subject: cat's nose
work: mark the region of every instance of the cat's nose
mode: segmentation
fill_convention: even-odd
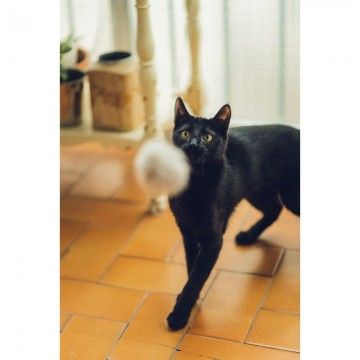
[[[197,139],[195,138],[191,139],[189,142],[189,146],[193,147],[197,147],[198,145]]]

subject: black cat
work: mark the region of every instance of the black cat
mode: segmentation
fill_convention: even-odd
[[[231,115],[230,105],[224,105],[212,119],[196,118],[188,113],[182,100],[178,98],[175,105],[175,124],[172,138],[174,144],[185,152],[191,166],[191,174],[188,188],[181,194],[170,199],[170,206],[182,234],[186,257],[188,280],[178,297],[174,308],[167,318],[169,327],[174,330],[182,328],[187,324],[192,308],[217,259],[222,246],[222,236],[226,229],[228,220],[237,204],[244,198],[263,213],[263,217],[246,232],[240,232],[236,237],[236,244],[252,244],[266,228],[276,220],[284,206],[300,217],[300,131],[291,127],[281,125],[247,126],[228,129]]]

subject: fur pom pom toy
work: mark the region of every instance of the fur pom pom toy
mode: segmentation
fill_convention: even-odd
[[[136,178],[139,183],[146,192],[151,196],[168,195],[173,196],[179,194],[187,187],[190,173],[190,167],[187,161],[186,156],[180,149],[162,139],[152,139],[147,141],[142,145],[137,154],[134,162]]]

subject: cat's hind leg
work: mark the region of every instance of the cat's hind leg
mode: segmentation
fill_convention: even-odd
[[[237,235],[235,240],[238,245],[248,245],[254,243],[263,231],[273,223],[276,221],[282,209],[282,205],[280,201],[278,193],[274,192],[260,192],[250,196],[246,198],[252,205],[263,213],[263,217],[246,232],[241,232]]]
[[[300,216],[300,186],[293,186],[295,187],[290,187],[283,190],[280,190],[280,196],[283,203],[285,207],[291,211],[293,213],[298,216]]]

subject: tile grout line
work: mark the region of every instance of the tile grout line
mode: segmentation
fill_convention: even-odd
[[[169,292],[159,291],[140,288],[131,287],[127,287],[122,285],[118,285],[111,283],[105,282],[102,280],[95,280],[80,278],[76,278],[68,276],[61,276],[61,279],[73,281],[83,282],[89,284],[105,286],[116,288],[120,288],[130,290],[145,292],[150,291],[148,292],[159,294],[176,295],[175,293]],[[257,277],[265,278],[271,281],[272,277],[263,275],[262,274],[252,273],[236,272],[227,270],[219,269],[213,269],[219,273],[220,272],[231,273],[241,275],[249,275]],[[147,260],[151,261],[151,259],[146,259],[138,258],[142,260]],[[185,267],[185,264],[173,264],[176,265],[181,265]],[[128,257],[123,255],[118,255],[117,257],[121,256]],[[163,263],[167,264],[162,261],[157,261]]]
[[[259,303],[253,318],[252,321],[244,338],[243,343],[246,343],[246,341],[252,328],[255,323],[257,317],[264,304],[267,297],[269,293],[275,277],[271,277],[263,294],[262,298]]]
[[[281,313],[291,315],[296,315],[300,316],[302,314],[299,312],[295,312],[287,310],[281,309],[275,309],[269,308],[265,306],[264,307],[263,305],[262,310],[265,310],[271,312]]]
[[[181,238],[172,248],[168,253],[166,257],[165,258],[165,262],[170,263],[174,263],[173,260],[174,257],[176,253],[181,246],[182,242]],[[183,264],[185,264],[184,262]]]
[[[262,344],[248,343],[244,343],[240,341],[235,341],[237,340],[216,336],[210,336],[198,334],[187,334],[193,336],[200,337],[208,339],[219,340],[232,343],[235,344],[252,346],[253,347],[258,347],[263,348],[276,350],[294,353],[299,353],[299,351],[282,348],[273,347],[264,345]],[[194,354],[197,355],[199,354]]]
[[[131,314],[122,332],[115,338],[108,351],[106,355],[105,359],[111,360],[110,357],[116,346],[130,325],[130,324],[133,320],[145,302],[149,295],[149,292],[146,292],[143,296],[134,310]]]
[[[88,222],[81,222],[83,223],[81,228],[78,234],[72,240],[68,245],[62,254],[60,252],[60,261],[68,254],[71,249],[75,244],[84,234],[90,227],[90,223]],[[60,240],[61,242],[61,238],[60,236]],[[61,228],[60,231],[61,233]]]
[[[92,319],[108,321],[113,322],[118,322],[127,323],[127,321],[125,320],[120,320],[116,319],[116,320],[99,316],[92,315],[90,314],[75,312],[71,313],[72,316],[77,316],[84,317]]]
[[[276,276],[281,264],[282,263],[284,258],[285,258],[286,252],[287,251],[283,248],[282,247],[281,256],[278,257],[280,258],[278,258],[273,270],[272,277],[275,277]]]
[[[119,250],[110,261],[102,273],[101,273],[96,281],[98,283],[102,283],[103,279],[108,272],[111,268],[119,256],[123,256],[121,253],[123,249],[131,240],[136,232],[136,231],[145,217],[145,214],[142,214],[139,218],[139,219],[134,225],[134,227],[132,231],[129,235],[127,239],[121,245],[119,249]]]
[[[268,345],[252,343],[244,343],[245,345],[249,345],[253,346],[258,347],[269,349],[277,350],[282,351],[286,351],[286,352],[299,354],[301,352],[299,351],[286,348],[282,348]]]
[[[70,317],[69,318],[66,322],[63,327],[60,331],[61,334],[65,329],[69,323],[71,319],[72,319],[74,314],[72,313],[70,313]]]
[[[220,271],[231,273],[249,275],[259,276],[261,277],[272,278],[273,276],[273,274],[268,275],[270,274],[252,272],[242,271],[232,270],[220,267],[216,267],[215,265],[214,269]],[[155,260],[163,262],[163,261],[156,259],[147,258],[134,256],[130,255],[121,255],[135,258],[150,260]],[[186,263],[184,262],[174,261],[170,261],[169,264],[180,265],[184,265],[185,267]]]
[[[97,154],[93,156],[95,157],[94,158],[86,168],[78,175],[77,179],[72,182],[69,186],[67,190],[63,195],[63,197],[69,196],[72,190],[74,189],[75,185],[85,178],[85,177],[90,171],[93,166],[98,162],[100,162],[100,156],[101,155]],[[60,164],[61,162],[61,155],[60,157]],[[61,173],[61,169],[60,167],[60,171]]]
[[[126,287],[119,285],[114,285],[106,283],[101,283],[95,282],[91,280],[77,279],[63,276],[61,279],[71,281],[80,282],[88,284],[103,286],[104,286],[112,288],[116,288],[130,291],[134,291],[144,293],[148,292],[152,294],[177,296],[177,293],[166,292],[150,290],[146,289],[134,288]],[[204,298],[207,294],[207,291],[204,296]]]

